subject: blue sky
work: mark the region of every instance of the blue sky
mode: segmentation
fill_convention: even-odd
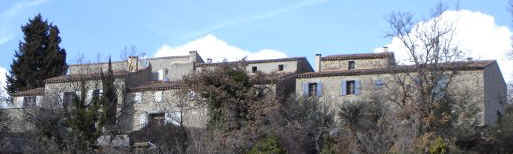
[[[68,63],[76,63],[77,58],[82,54],[88,59],[94,61],[98,54],[119,59],[121,50],[127,46],[135,46],[139,52],[144,52],[149,56],[155,55],[158,50],[165,46],[177,48],[194,40],[210,35],[230,45],[246,51],[257,51],[265,49],[282,52],[290,57],[305,56],[311,60],[314,53],[333,54],[367,52],[373,52],[377,48],[389,44],[391,39],[384,37],[388,29],[385,18],[393,11],[408,11],[416,14],[419,19],[428,18],[432,10],[439,1],[423,1],[401,0],[377,1],[333,0],[261,0],[257,1],[223,0],[195,0],[171,0],[167,1],[161,0],[144,1],[128,0],[120,1],[108,0],[67,1],[63,0],[1,0],[0,5],[0,67],[7,68],[12,61],[13,55],[22,37],[20,26],[26,23],[28,19],[39,13],[60,28],[62,40],[61,46],[68,51]],[[495,19],[495,24],[510,29],[512,18],[507,7],[507,0],[496,0],[483,2],[482,0],[460,0],[459,8],[488,15]],[[456,8],[458,0],[443,0],[452,9]]]

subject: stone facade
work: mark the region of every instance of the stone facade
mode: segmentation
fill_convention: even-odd
[[[367,101],[371,99],[379,99],[385,102],[389,102],[384,96],[393,96],[392,94],[402,92],[397,81],[400,79],[411,85],[415,84],[413,80],[416,75],[413,66],[401,65],[396,65],[390,61],[391,57],[369,54],[359,54],[357,58],[355,55],[347,55],[327,56],[327,58],[320,58],[320,72],[315,72],[299,74],[296,80],[296,96],[312,97],[312,93],[322,101],[327,101],[331,108],[336,110],[340,104],[358,101]],[[503,79],[496,61],[472,61],[470,62],[457,62],[446,66],[452,68],[448,73],[456,72],[449,83],[447,88],[449,95],[458,96],[456,102],[469,102],[475,105],[480,111],[476,118],[484,124],[494,124],[498,117],[498,113],[503,113],[506,93],[506,85]],[[356,65],[355,69],[349,70],[347,66],[348,61],[354,61]],[[349,84],[353,85],[354,92],[348,92]],[[312,84],[315,84],[315,90],[311,91]],[[417,91],[413,87],[409,91]],[[387,103],[393,106],[394,103]]]
[[[250,75],[260,72],[275,75],[270,79],[259,84],[269,87],[275,96],[281,96],[285,98],[293,95],[300,96],[310,96],[309,83],[317,83],[316,96],[331,103],[333,110],[339,103],[368,99],[395,91],[393,82],[397,76],[403,76],[411,71],[409,66],[396,66],[393,54],[389,53],[379,53],[377,54],[360,54],[325,56],[316,56],[316,73],[305,57],[245,61],[247,71]],[[127,131],[137,130],[157,119],[166,123],[179,124],[189,127],[204,127],[206,123],[207,112],[205,108],[190,107],[194,102],[184,102],[177,93],[181,91],[180,80],[185,76],[197,71],[211,70],[224,63],[205,62],[195,51],[191,51],[189,55],[141,59],[137,57],[130,57],[127,61],[112,62],[117,90],[119,106],[128,107],[129,113],[123,120],[126,125]],[[482,120],[488,123],[492,123],[497,119],[496,112],[503,112],[503,106],[500,102],[505,96],[505,84],[497,65],[496,61],[478,62],[469,62],[467,67],[463,67],[450,86],[451,92],[466,92],[472,95],[471,100],[477,103],[482,110]],[[78,92],[79,83],[84,82],[88,90],[88,96],[96,89],[102,89],[100,70],[107,71],[107,63],[94,63],[90,64],[71,65],[67,75],[55,77],[46,80],[45,87],[16,93],[13,101],[19,106],[17,110],[23,110],[24,96],[36,96],[36,102],[57,102],[61,100],[64,92]],[[356,81],[350,83],[358,86],[358,93],[344,94],[343,81]]]

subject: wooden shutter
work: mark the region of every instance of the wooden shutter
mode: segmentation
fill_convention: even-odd
[[[317,96],[322,96],[322,84],[319,80],[317,83],[317,87],[316,92]]]
[[[341,83],[341,95],[343,96],[347,95],[347,81],[346,80],[342,80]]]
[[[94,91],[95,90],[88,90],[86,95],[86,99],[84,104],[87,104],[85,105],[89,104],[92,99],[92,98]]]
[[[143,113],[139,115],[141,116],[139,118],[140,122],[140,127],[141,129],[145,127],[147,125],[148,121],[148,115],[147,113]]]
[[[303,96],[309,96],[309,93],[308,95],[309,92],[308,90],[309,86],[308,88],[309,84],[308,82],[304,82],[303,85]]]
[[[361,81],[359,80],[355,80],[355,88],[354,86],[355,90],[355,95],[359,95],[361,90]]]

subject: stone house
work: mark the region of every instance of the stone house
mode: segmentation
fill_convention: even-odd
[[[411,66],[396,65],[394,55],[390,53],[375,53],[371,54],[357,54],[326,56],[322,57],[319,53],[315,57],[315,72],[305,57],[245,61],[245,67],[250,75],[260,72],[273,75],[273,78],[260,84],[270,87],[273,91],[275,96],[313,96],[330,101],[334,105],[347,101],[365,99],[375,96],[373,92],[389,85],[396,75],[411,72]],[[129,57],[128,60],[112,62],[118,98],[119,110],[124,110],[121,123],[127,131],[137,130],[147,125],[158,125],[167,123],[180,124],[189,127],[204,127],[206,122],[206,108],[187,108],[180,104],[188,103],[177,94],[181,88],[180,80],[186,75],[199,71],[212,69],[219,65],[234,62],[212,63],[211,58],[204,61],[196,51],[190,51],[189,55],[152,58]],[[102,94],[100,71],[106,71],[109,63],[70,64],[68,74],[47,79],[44,87],[23,91],[13,94],[13,104],[18,109],[9,109],[15,118],[23,115],[18,113],[25,108],[36,105],[41,106],[55,105],[62,106],[69,104],[72,97],[80,92],[80,83],[84,83],[86,88],[86,99]],[[475,89],[471,98],[483,109],[482,119],[488,123],[493,122],[497,119],[496,113],[503,111],[502,100],[505,96],[506,87],[496,61],[470,61],[452,66],[461,71],[454,82],[463,84],[450,84],[457,89]]]
[[[394,93],[399,93],[403,90],[416,91],[413,86],[409,87],[404,87],[396,81],[401,80],[405,80],[405,86],[412,85],[416,73],[414,65],[396,65],[393,53],[371,53],[369,54],[356,54],[325,56],[324,57],[319,54],[315,55],[315,72],[310,72],[297,75],[296,84],[296,95],[309,97],[314,96],[324,101],[329,102],[333,109],[337,109],[337,105],[348,102],[363,101],[368,101],[371,99],[377,99],[387,102],[387,96],[393,96]],[[504,105],[506,97],[506,85],[496,61],[462,61],[452,63],[442,64],[438,67],[445,69],[447,73],[442,76],[453,73],[450,79],[438,80],[440,82],[446,82],[448,93],[455,96],[461,96],[454,99],[462,99],[456,101],[473,103],[480,109],[477,118],[483,124],[493,124],[497,119],[499,114],[504,113]]]

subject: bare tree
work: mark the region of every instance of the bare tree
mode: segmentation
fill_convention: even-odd
[[[456,62],[462,60],[463,55],[453,41],[455,29],[451,22],[443,18],[442,14],[445,12],[444,6],[440,4],[435,10],[431,19],[419,22],[414,21],[412,14],[399,12],[393,13],[388,20],[391,30],[387,36],[397,39],[408,54],[409,60],[413,65],[395,68],[391,68],[396,73],[393,73],[393,79],[387,87],[394,89],[395,94],[389,94],[387,98],[399,110],[396,110],[396,122],[401,124],[395,129],[402,132],[396,133],[404,138],[399,138],[393,147],[398,151],[408,151],[413,152],[416,148],[424,152],[437,137],[443,137],[445,142],[452,142],[448,136],[457,123],[461,121],[462,115],[474,113],[470,109],[472,105],[468,98],[474,94],[471,88],[465,89],[464,86],[454,86],[460,84],[468,84],[464,81],[458,80],[457,76],[461,74],[459,71],[460,66],[467,64],[466,62]]]

